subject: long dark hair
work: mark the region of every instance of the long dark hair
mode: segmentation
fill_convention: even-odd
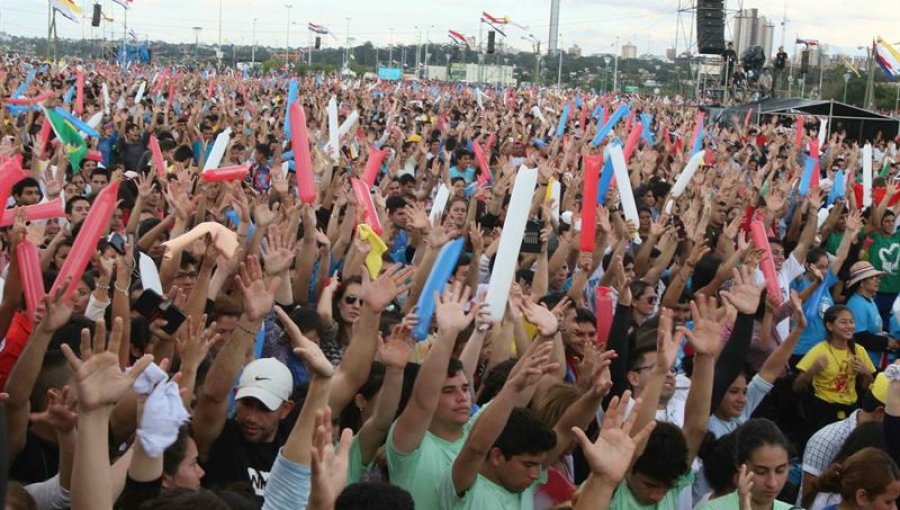
[[[849,307],[839,304],[835,304],[828,308],[823,315],[823,323],[829,324],[833,324],[841,313],[844,312],[850,313],[852,317],[852,312]],[[855,341],[852,337],[848,342],[848,346],[850,350],[850,355],[855,355],[856,347]],[[831,332],[826,328],[827,335],[826,340],[831,336]]]
[[[349,325],[346,324],[344,319],[340,314],[340,309],[339,304],[344,297],[349,286],[353,284],[362,285],[362,278],[358,275],[354,275],[341,281],[340,285],[334,295],[332,301],[332,311],[333,319],[338,326],[338,341],[349,336]]]

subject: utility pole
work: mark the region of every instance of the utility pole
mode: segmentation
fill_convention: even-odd
[[[198,59],[199,43],[199,35],[202,29],[202,27],[198,26],[193,26],[192,29],[195,35],[195,48],[194,57],[196,61]]]
[[[351,18],[346,16],[346,47],[345,62],[344,67],[349,69],[350,51],[350,24]]]
[[[868,74],[865,93],[864,108],[872,109],[874,105],[874,68],[873,49],[870,45],[866,47],[867,55],[867,63],[866,70]]]
[[[394,29],[389,27],[390,35],[389,55],[388,62],[388,67],[393,67],[393,33]]]
[[[417,26],[413,27],[417,30],[416,53],[415,58],[415,74],[417,80],[419,76],[420,57],[421,49],[420,47],[421,41],[421,29]]]
[[[222,0],[219,0],[219,11],[218,28],[218,32],[217,51],[221,50],[222,42],[222,24],[223,4]]]
[[[287,10],[287,21],[286,44],[286,48],[285,63],[289,62],[290,58],[290,48],[289,44],[290,28],[291,23],[290,20],[290,12],[292,8],[292,4],[286,4],[285,6]]]
[[[616,36],[616,50],[614,56],[614,60],[613,83],[613,93],[616,94],[617,92],[618,67],[619,51],[619,36]]]
[[[255,58],[256,44],[255,33],[257,18],[254,17],[252,27],[252,39],[251,62],[251,67],[255,67]]]

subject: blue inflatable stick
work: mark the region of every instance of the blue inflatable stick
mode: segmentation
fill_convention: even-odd
[[[79,118],[72,114],[68,111],[61,107],[58,106],[54,108],[55,112],[62,116],[67,120],[78,130],[83,132],[89,136],[97,138],[100,136],[96,129],[90,126]]]
[[[616,124],[630,112],[630,106],[627,104],[622,104],[613,114],[606,124],[600,128],[593,140],[592,145],[597,146],[599,145]]]
[[[465,237],[460,237],[443,245],[419,297],[417,308],[418,323],[413,330],[413,336],[419,341],[425,340],[429,332],[436,305],[434,297],[435,292],[441,292],[456,268],[457,263],[465,243]]]
[[[558,138],[562,136],[569,118],[570,112],[570,108],[568,103],[566,103],[562,111],[556,131],[556,137]]]

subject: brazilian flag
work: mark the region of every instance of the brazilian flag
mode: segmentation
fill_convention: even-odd
[[[54,111],[44,108],[43,110],[47,121],[49,121],[58,140],[65,145],[65,149],[74,172],[77,173],[81,171],[81,164],[88,152],[86,141],[81,136],[76,128],[66,119]]]

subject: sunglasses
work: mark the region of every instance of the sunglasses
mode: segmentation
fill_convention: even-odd
[[[363,299],[360,297],[352,294],[348,294],[344,296],[344,302],[348,305],[355,305],[358,301],[360,305],[363,305]]]
[[[651,305],[656,304],[657,300],[657,296],[655,295],[649,295],[645,297],[645,299],[649,305],[650,303]]]

